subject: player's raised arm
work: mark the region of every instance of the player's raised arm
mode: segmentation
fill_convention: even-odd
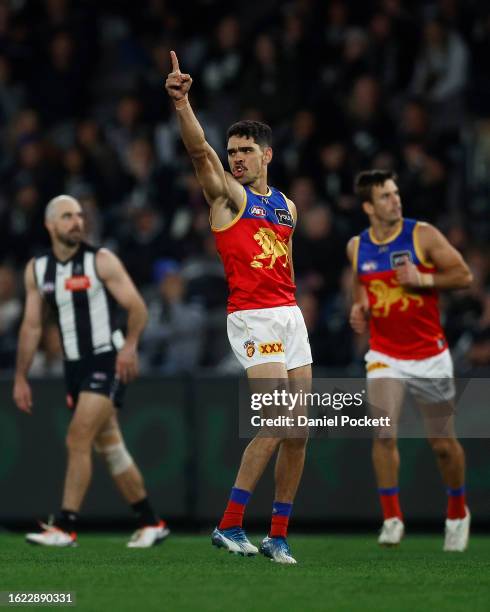
[[[42,298],[37,288],[34,276],[34,262],[32,259],[26,266],[24,278],[26,297],[25,309],[19,335],[17,351],[17,358],[13,394],[13,398],[19,409],[30,414],[32,406],[32,394],[27,378],[28,373],[40,341],[42,330]]]
[[[369,317],[369,302],[365,290],[358,280],[356,269],[353,269],[353,302],[350,314],[350,324],[353,330],[359,334],[363,334],[367,329],[367,324]],[[347,244],[347,256],[352,266],[354,267],[354,260],[356,256],[358,237],[352,237]]]
[[[167,77],[165,87],[175,106],[177,113],[180,130],[183,142],[195,168],[196,175],[203,189],[206,199],[210,206],[221,203],[229,205],[238,210],[243,198],[243,189],[224,169],[219,157],[206,140],[204,132],[193,111],[188,99],[188,93],[192,84],[192,79],[189,74],[181,73],[177,57],[174,51],[171,51],[172,71]]]
[[[139,339],[147,322],[148,316],[146,305],[133,283],[121,261],[111,252],[106,249],[101,249],[97,252],[96,260],[97,273],[115,299],[128,313],[126,340],[123,348],[119,351],[116,363],[116,371],[122,382],[126,383],[134,379],[138,373],[138,361],[137,350]]]
[[[434,273],[424,273],[419,271],[416,266],[407,260],[397,271],[397,279],[400,284],[409,287],[417,288],[460,289],[468,287],[472,281],[472,275],[462,256],[434,226],[426,223],[419,223],[413,232],[417,232],[418,243],[423,256],[427,263],[434,265],[436,269]]]

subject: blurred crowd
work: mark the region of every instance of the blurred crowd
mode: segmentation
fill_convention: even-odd
[[[270,168],[271,183],[289,194],[299,210],[294,253],[299,302],[309,329],[316,366],[360,374],[367,339],[352,336],[348,324],[351,276],[345,257],[345,243],[367,224],[351,186],[356,172],[373,167],[394,169],[398,174],[405,215],[435,223],[465,256],[476,279],[471,289],[443,296],[443,317],[459,374],[470,375],[490,365],[490,6],[486,0],[325,0],[265,0],[255,4],[215,0],[126,2],[85,0],[0,0],[0,372],[13,369],[18,326],[22,311],[22,271],[27,260],[49,244],[43,225],[43,211],[48,199],[63,192],[77,197],[85,208],[89,241],[112,248],[122,259],[149,305],[150,320],[141,345],[143,370],[174,374],[208,366],[225,373],[238,370],[226,340],[226,284],[209,227],[207,208],[182,145],[172,108],[162,84],[170,69],[169,50],[176,49],[182,70],[193,75],[192,101],[212,146],[223,156],[225,128],[240,117],[267,121],[274,131],[274,158]],[[33,369],[40,376],[60,374],[60,345],[54,325],[48,322]]]

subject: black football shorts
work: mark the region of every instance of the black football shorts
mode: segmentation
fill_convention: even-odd
[[[67,389],[67,404],[69,408],[76,408],[80,392],[89,392],[103,395],[110,398],[114,405],[118,408],[122,407],[125,385],[121,383],[116,375],[115,366],[117,353],[112,351],[94,355],[71,361],[67,360],[64,362],[65,368],[65,381]]]

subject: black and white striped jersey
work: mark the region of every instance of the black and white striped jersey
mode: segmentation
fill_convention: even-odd
[[[61,335],[65,359],[76,360],[92,355],[120,349],[124,343],[123,333],[115,326],[115,317],[116,303],[97,274],[95,263],[96,249],[82,243],[74,256],[65,262],[58,260],[52,251],[35,258],[34,263],[34,276],[40,293],[53,310],[56,316]]]

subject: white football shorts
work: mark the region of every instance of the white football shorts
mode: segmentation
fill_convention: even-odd
[[[300,308],[297,305],[235,311],[227,316],[227,330],[230,343],[234,353],[241,364],[246,369],[260,364],[276,362],[284,363],[288,371],[312,363],[312,355],[305,323]]]
[[[398,359],[374,350],[369,350],[365,356],[367,379],[384,378],[406,379],[406,387],[414,396],[426,403],[433,403],[451,400],[455,394],[455,389],[453,377],[453,365],[449,350],[445,350],[438,355],[424,359],[412,360]]]

